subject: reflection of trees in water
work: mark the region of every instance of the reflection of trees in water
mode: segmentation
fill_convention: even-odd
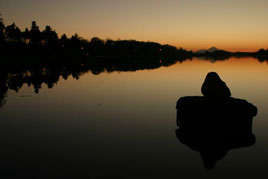
[[[229,59],[231,57],[229,56],[195,56],[199,59],[202,60],[206,60],[211,62],[212,63],[219,61],[224,61]]]
[[[0,70],[0,107],[5,104],[5,99],[8,89],[18,92],[25,83],[30,87],[31,85],[34,89],[35,93],[38,93],[44,83],[48,88],[52,88],[58,82],[60,78],[66,79],[70,76],[78,80],[83,74],[90,72],[95,75],[100,74],[104,72],[111,73],[117,71],[125,71],[123,72],[132,71],[154,69],[164,66],[169,66],[179,62],[181,63],[187,60],[191,60],[191,58],[183,57],[175,59],[176,58],[125,58],[120,57],[116,58],[97,58],[89,60],[80,61],[76,63],[70,63],[67,61],[66,63],[58,64],[51,63],[47,64],[36,64],[12,65],[1,65]],[[204,59],[202,60],[217,61],[228,60],[228,57],[221,58],[219,57],[197,57]],[[267,61],[268,59],[264,58],[258,58],[259,62]]]
[[[105,72],[111,73],[117,71],[134,71],[148,69],[154,69],[158,68],[162,66],[169,66],[174,64],[179,61],[181,62],[186,60],[186,58],[176,59],[158,59],[154,58],[142,59],[113,59],[103,58],[101,59],[97,59],[85,62],[86,63],[72,63],[61,65],[50,64],[42,65],[8,65],[0,67],[1,72],[0,75],[0,108],[5,104],[5,100],[6,94],[8,90],[13,90],[17,92],[21,89],[24,84],[26,84],[30,87],[31,85],[34,89],[35,93],[38,93],[44,83],[48,88],[52,88],[58,82],[60,78],[66,79],[70,76],[78,80],[83,74],[90,72],[95,75]]]
[[[0,72],[0,109],[5,103],[5,99],[8,89],[8,87],[6,83],[7,79],[7,74],[2,72]]]
[[[26,84],[29,86],[33,86],[35,93],[38,93],[43,83],[47,85],[48,88],[52,88],[59,80],[61,76],[65,79],[67,79],[71,74],[74,78],[78,78],[81,74],[82,73],[79,71],[75,71],[68,68],[58,66],[58,67],[52,67],[47,66],[43,67],[39,66],[40,67],[25,69],[23,68],[16,72],[12,71],[6,71],[6,74],[3,74],[8,77],[4,79],[1,79],[1,83],[6,84],[8,88],[17,92],[18,92],[23,85]]]
[[[251,55],[241,55],[225,56],[219,56],[207,55],[209,56],[202,55],[199,55],[195,56],[195,57],[201,60],[207,60],[211,62],[212,63],[219,61],[223,61],[228,60],[232,57],[239,58],[243,58],[250,57],[256,59],[260,62],[262,63],[264,62],[268,63],[268,57],[266,56],[261,56],[255,55],[257,56]]]
[[[263,63],[264,62],[268,63],[268,57],[259,57],[257,58],[259,62]]]

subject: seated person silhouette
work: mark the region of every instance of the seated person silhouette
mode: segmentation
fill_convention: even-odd
[[[202,86],[201,91],[204,96],[194,96],[182,97],[178,100],[176,108],[177,108],[177,124],[179,128],[176,131],[176,135],[180,142],[194,150],[200,152],[204,162],[205,167],[208,169],[213,169],[217,161],[222,158],[227,154],[228,150],[241,147],[249,146],[255,144],[255,137],[252,133],[252,119],[257,113],[257,108],[245,100],[241,99],[232,98],[230,90],[227,86],[224,81],[221,80],[218,74],[214,72],[208,73]]]

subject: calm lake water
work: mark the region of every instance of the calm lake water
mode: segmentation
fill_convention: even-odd
[[[60,78],[52,89],[43,83],[37,95],[32,87],[24,83],[18,91],[8,89],[4,103],[0,109],[0,158],[1,170],[0,175],[8,177],[21,176],[31,176],[37,178],[71,176],[81,178],[109,176],[117,176],[117,178],[214,178],[268,178],[268,118],[268,64],[253,58],[231,58],[227,60],[212,62],[207,60],[195,59],[179,62],[173,65],[150,70],[141,70],[130,72],[104,72],[96,75],[89,72],[82,75],[77,79],[70,76],[66,79]],[[180,97],[201,95],[201,86],[206,75],[210,71],[216,71],[230,88],[233,97],[244,99],[258,107],[258,114],[253,120],[253,132],[256,137],[256,143],[251,146],[230,150],[224,158],[218,161],[214,169],[208,171],[204,166],[200,154],[181,143],[176,136],[176,102]]]

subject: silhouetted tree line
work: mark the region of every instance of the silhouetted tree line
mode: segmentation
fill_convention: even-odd
[[[252,57],[256,58],[260,61],[264,61],[268,60],[268,48],[267,50],[263,49],[261,49],[256,52],[230,52],[222,50],[215,51],[213,52],[209,52],[207,51],[204,53],[195,54],[192,56],[199,57],[210,60],[214,61],[221,60],[225,60],[230,58],[231,57]]]
[[[14,22],[6,27],[1,17],[0,22],[0,41],[1,49],[3,49],[1,56],[8,57],[39,57],[47,60],[47,56],[51,58],[56,57],[58,61],[70,59],[74,60],[96,59],[105,58],[121,60],[126,60],[127,58],[130,60],[137,59],[148,60],[164,58],[182,58],[191,56],[191,52],[168,45],[163,45],[153,42],[143,42],[132,40],[107,40],[105,41],[97,37],[93,37],[90,41],[83,39],[76,34],[68,38],[64,33],[60,38],[56,31],[49,26],[46,26],[44,30],[41,30],[35,21],[33,21],[30,29],[26,28],[23,32]]]
[[[154,61],[175,59],[178,61],[184,60],[186,58],[198,57],[208,59],[214,61],[227,59],[232,56],[241,57],[249,56],[257,58],[261,61],[268,61],[268,50],[260,49],[259,51],[250,53],[246,52],[231,52],[220,50],[198,54],[187,51],[181,48],[179,49],[173,46],[167,45],[163,45],[153,42],[144,42],[133,40],[103,40],[97,37],[93,37],[90,41],[84,39],[77,34],[73,35],[69,38],[64,33],[60,38],[57,33],[57,32],[47,25],[42,31],[34,20],[32,23],[30,29],[26,28],[22,31],[14,22],[6,27],[0,15],[0,42],[1,52],[0,57],[2,57],[0,63],[22,63],[26,62],[37,63],[43,62],[44,63],[59,63],[72,62],[85,63],[86,61],[93,60],[98,61],[98,63],[112,63],[122,62],[129,63],[129,61],[146,61],[154,63]],[[19,56],[20,60],[16,60]]]

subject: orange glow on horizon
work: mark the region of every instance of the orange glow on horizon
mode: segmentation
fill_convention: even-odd
[[[93,37],[98,37],[104,40],[107,38],[127,40],[131,39],[141,41],[151,41],[175,46],[194,51],[202,49],[207,49],[213,46],[217,48],[233,52],[238,51],[253,52],[262,48],[267,49],[268,45],[268,25],[267,21],[268,17],[267,9],[268,5],[268,1],[260,0],[225,0],[220,1],[204,0],[200,1],[194,0],[168,0],[164,1],[158,0],[137,0],[133,1],[127,0],[94,0],[88,1],[80,0],[74,1],[68,0],[51,2],[47,1],[40,2],[33,0],[27,0],[27,2],[16,0],[9,1],[5,0],[0,3],[2,8],[1,12],[5,25],[9,25],[15,22],[23,31],[25,27],[30,28],[31,23],[34,19],[42,31],[46,25],[50,25],[59,35],[66,33],[69,37],[76,33],[82,37],[89,40]]]
[[[215,47],[219,49],[228,51],[233,52],[255,52],[259,50],[260,49],[268,49],[268,41],[267,39],[267,43],[264,41],[260,41],[256,42],[249,38],[247,39],[239,39],[227,40],[223,41],[223,40],[215,37],[215,40],[211,39],[211,38],[206,41],[205,40],[199,41],[197,39],[193,40],[193,39],[188,40],[188,39],[185,40],[180,38],[176,38],[182,40],[179,40],[168,38],[156,36],[151,37],[151,39],[149,35],[148,37],[144,36],[138,37],[140,36],[131,36],[133,37],[124,36],[112,38],[113,37],[106,37],[105,34],[100,34],[89,36],[86,34],[78,34],[83,38],[89,40],[94,37],[98,37],[104,40],[110,39],[115,40],[133,40],[149,42],[154,42],[162,44],[162,45],[167,44],[174,46],[178,48],[183,48],[183,49],[195,51],[203,49],[208,49],[212,47]],[[69,37],[74,34],[71,33],[67,34]],[[223,38],[225,37],[220,37]]]

